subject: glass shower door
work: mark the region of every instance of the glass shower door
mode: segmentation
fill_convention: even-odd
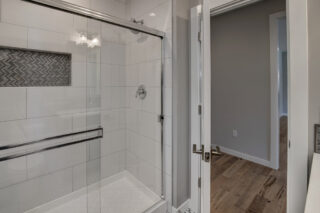
[[[119,212],[143,212],[161,200],[162,190],[162,149],[161,122],[159,118],[161,110],[161,39],[146,34],[109,24],[90,20],[89,28],[100,26],[100,34],[95,36],[99,41],[100,51],[93,54],[100,54],[99,63],[100,73],[88,71],[88,79],[100,79],[99,87],[88,95],[89,100],[95,94],[100,97],[99,110],[101,126],[104,130],[104,135],[100,145],[100,192],[101,212],[108,213]]]

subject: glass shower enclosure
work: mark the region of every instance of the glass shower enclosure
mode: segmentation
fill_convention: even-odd
[[[12,0],[1,0],[0,5],[1,10],[0,29],[0,95],[2,99],[0,103],[0,213],[40,213],[44,212],[57,213],[120,213],[125,212],[140,213],[145,212],[164,199],[163,181],[162,102],[162,39],[164,34],[155,30],[141,26],[57,0],[32,1]]]

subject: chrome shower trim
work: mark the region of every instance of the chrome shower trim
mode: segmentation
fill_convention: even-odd
[[[134,23],[130,21],[96,11],[70,3],[59,0],[20,0],[26,2],[27,2],[62,11],[81,16],[93,19],[100,21],[117,26],[144,33],[150,35],[158,37],[161,39],[161,115],[160,113],[161,119],[161,157],[162,155],[161,164],[162,181],[161,186],[161,195],[160,197],[162,201],[167,199],[166,194],[167,194],[166,189],[167,180],[166,177],[167,176],[165,162],[166,159],[164,145],[164,128],[163,126],[165,117],[164,114],[164,78],[165,56],[165,42],[166,34],[162,31],[157,30],[146,26]]]
[[[32,150],[28,150],[30,151],[23,150],[18,153],[13,154],[9,154],[2,156],[0,156],[0,162],[6,161],[14,159],[19,158],[26,156],[31,155],[42,152],[60,148],[86,142],[91,141],[98,139],[102,139],[103,137],[103,129],[101,128],[95,131],[101,131],[101,134],[97,136],[87,138],[69,142],[56,145],[54,145],[43,148]],[[92,131],[87,131],[90,132]]]
[[[164,111],[164,83],[165,55],[165,39],[162,39],[161,44],[161,74],[160,81],[161,87],[160,100],[161,98],[160,115],[159,115],[161,126],[161,157],[162,155],[161,164],[161,173],[162,177],[161,186],[161,197],[162,201],[167,199],[166,194],[167,196],[166,187],[167,184],[166,179],[166,168],[166,160],[167,156],[165,156],[169,153],[165,153],[164,140],[164,124],[165,120]]]
[[[161,31],[148,27],[125,20],[108,14],[103,13],[80,6],[70,3],[59,0],[21,0],[23,1],[32,3],[52,8],[83,16],[102,21],[111,24],[137,31],[145,33],[151,35],[159,37],[162,39],[165,37],[165,33]]]
[[[24,146],[28,146],[40,143],[47,142],[47,141],[59,139],[67,137],[79,135],[87,133],[95,132],[99,132],[99,130],[102,134],[103,137],[103,129],[102,127],[98,127],[98,128],[81,131],[69,133],[58,135],[41,139],[28,142],[23,143],[13,144],[8,145],[0,146],[0,151],[3,150],[13,149],[16,148]]]

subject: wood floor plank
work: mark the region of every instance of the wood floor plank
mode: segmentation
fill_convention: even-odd
[[[280,166],[279,170],[274,170],[230,155],[224,154],[219,157],[214,156],[212,159],[211,180],[211,213],[286,213],[286,197],[287,189],[286,189],[287,173],[287,118],[283,116],[280,120]]]
[[[259,195],[260,190],[263,185],[264,180],[265,182],[266,177],[262,175],[258,175],[251,181],[250,182],[249,187],[247,187],[236,205],[237,206],[240,208],[245,210],[248,209],[256,197],[258,195]]]
[[[230,178],[231,177],[240,169],[241,169],[241,168],[245,163],[245,161],[241,159],[238,159],[231,167],[224,171],[223,176]]]

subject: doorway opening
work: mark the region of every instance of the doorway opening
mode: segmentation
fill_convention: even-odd
[[[211,212],[216,213],[235,212],[252,212],[256,213],[265,212],[286,212],[287,188],[287,128],[288,115],[287,110],[288,102],[287,87],[287,54],[286,13],[286,0],[266,0],[228,11],[213,13],[211,19],[211,142],[213,147],[220,146],[222,156],[213,156],[211,164]]]

